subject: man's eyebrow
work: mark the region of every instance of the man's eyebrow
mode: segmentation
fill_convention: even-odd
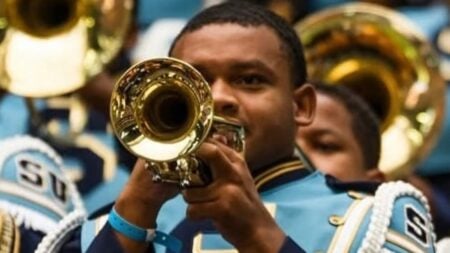
[[[258,60],[250,60],[248,61],[234,61],[229,64],[230,65],[230,69],[228,69],[232,72],[236,72],[244,70],[255,69],[262,71],[268,75],[270,76],[274,76],[274,74],[275,74],[271,68],[262,62]],[[192,66],[196,69],[197,69],[207,80],[210,75],[210,73],[207,67],[200,63],[201,64],[192,64]]]
[[[231,64],[231,70],[233,71],[245,69],[258,69],[271,73],[272,71],[267,65],[262,62],[258,60],[251,60],[252,61],[233,62],[235,63]]]
[[[193,67],[201,73],[204,74],[208,73],[207,72],[207,68],[203,67],[203,65],[199,64],[192,64],[191,66]]]

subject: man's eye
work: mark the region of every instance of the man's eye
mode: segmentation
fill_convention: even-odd
[[[252,86],[260,85],[261,84],[266,83],[266,79],[263,77],[259,75],[247,75],[239,77],[238,77],[235,82],[235,83],[239,85]]]
[[[339,145],[335,144],[336,143],[322,142],[316,142],[314,145],[315,149],[323,153],[331,153],[339,151],[340,149]]]

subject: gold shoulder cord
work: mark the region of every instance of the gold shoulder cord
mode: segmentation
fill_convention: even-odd
[[[18,253],[20,248],[20,233],[14,222],[14,220],[12,216],[0,209],[0,253]]]

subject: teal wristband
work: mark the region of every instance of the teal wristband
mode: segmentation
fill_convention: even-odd
[[[181,251],[183,245],[181,241],[174,237],[154,229],[145,229],[130,223],[122,217],[117,213],[114,207],[113,207],[110,212],[108,219],[109,223],[113,229],[127,237],[137,241],[144,242],[152,242],[163,245],[172,251],[176,253]]]
[[[127,237],[136,241],[145,242],[149,242],[153,241],[156,235],[155,229],[145,229],[130,223],[119,215],[113,206],[109,215],[108,220],[109,224],[111,225],[113,229]]]

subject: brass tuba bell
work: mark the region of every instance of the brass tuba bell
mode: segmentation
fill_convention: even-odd
[[[122,41],[129,26],[133,5],[133,0],[120,0],[116,1],[100,0],[0,0],[0,87],[18,95],[28,97],[46,97],[60,95],[73,91],[85,84],[86,80],[101,71],[104,65],[114,57],[122,45]]]
[[[153,180],[158,181],[178,184],[183,187],[204,185],[210,182],[211,176],[207,168],[195,156],[195,152],[203,141],[209,136],[218,135],[225,139],[226,144],[239,152],[243,152],[244,146],[244,132],[242,126],[214,115],[213,108],[213,101],[209,85],[195,68],[182,61],[172,58],[158,58],[141,62],[130,68],[120,77],[116,84],[111,98],[110,111],[111,123],[115,134],[122,144],[133,154],[147,160],[147,166],[152,170]]]
[[[426,156],[433,145],[441,126],[445,99],[445,83],[439,73],[439,59],[426,39],[408,19],[399,13],[385,7],[367,3],[352,3],[320,11],[309,16],[294,26],[304,46],[309,76],[312,80],[322,80],[330,84],[345,85],[363,97],[380,117],[382,124],[382,149],[379,167],[390,179],[400,178],[408,174],[418,162]]]

